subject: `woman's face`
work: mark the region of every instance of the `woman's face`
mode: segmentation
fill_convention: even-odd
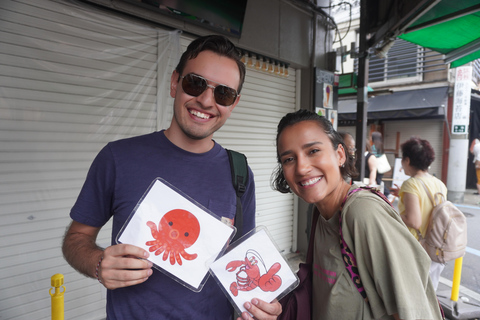
[[[328,197],[341,183],[343,180],[340,170],[340,166],[346,161],[345,152],[341,144],[335,151],[330,139],[316,121],[303,121],[285,128],[279,137],[277,148],[284,176],[291,190],[308,203],[317,203]]]
[[[405,174],[410,176],[412,175],[410,163],[410,159],[407,157],[403,158],[402,158],[401,162],[402,168]]]

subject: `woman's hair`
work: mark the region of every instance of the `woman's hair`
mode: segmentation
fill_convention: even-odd
[[[333,129],[331,122],[326,118],[315,113],[304,109],[301,109],[295,112],[286,114],[280,121],[277,128],[277,134],[276,138],[277,148],[277,166],[272,175],[272,188],[282,193],[290,193],[291,191],[286,181],[284,176],[278,151],[278,142],[280,134],[284,131],[285,128],[304,121],[315,121],[329,138],[333,146],[334,150],[337,150],[339,145],[342,145],[346,156],[346,160],[343,167],[340,167],[340,171],[344,179],[348,177],[355,176],[357,173],[355,167],[355,160],[350,155],[341,135]]]
[[[246,69],[245,65],[241,60],[240,50],[229,40],[226,37],[218,35],[211,35],[198,38],[190,43],[186,50],[182,55],[178,64],[175,69],[180,76],[182,76],[183,71],[188,60],[195,59],[201,51],[211,51],[217,54],[234,60],[237,64],[240,75],[239,87],[237,89],[238,93],[241,92],[245,77]]]
[[[373,131],[371,136],[372,138],[372,142],[375,147],[376,153],[378,154],[382,154],[384,153],[383,144],[383,140],[382,135],[380,132],[376,131]]]
[[[411,166],[419,170],[426,171],[430,165],[435,159],[435,154],[434,150],[429,142],[418,137],[413,137],[401,144],[402,156],[403,159],[408,158],[410,159],[410,166]]]

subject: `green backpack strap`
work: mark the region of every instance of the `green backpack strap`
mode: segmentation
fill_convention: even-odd
[[[236,240],[243,235],[243,210],[240,197],[244,194],[246,190],[246,186],[248,182],[248,166],[246,156],[243,154],[232,150],[226,149],[229,158],[231,170],[232,180],[233,185],[236,192],[236,212],[234,220],[234,225],[237,229],[237,233],[232,241]]]

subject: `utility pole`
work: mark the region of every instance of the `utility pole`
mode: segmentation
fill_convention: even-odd
[[[368,21],[367,0],[361,0],[360,5],[360,30],[359,49],[358,64],[357,91],[357,102],[356,125],[356,144],[357,148],[356,155],[356,164],[359,175],[358,180],[362,181],[365,176],[365,159],[364,154],[366,146],[368,111],[368,77],[369,61],[367,37]]]

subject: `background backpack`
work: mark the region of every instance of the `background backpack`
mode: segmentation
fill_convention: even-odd
[[[446,200],[444,195],[440,192],[435,193],[433,197],[422,180],[418,179],[422,184],[434,207],[430,216],[425,236],[422,236],[418,229],[417,232],[420,242],[425,249],[432,260],[433,261],[444,264],[447,262],[458,258],[464,256],[467,244],[467,224],[465,215],[452,203]]]

